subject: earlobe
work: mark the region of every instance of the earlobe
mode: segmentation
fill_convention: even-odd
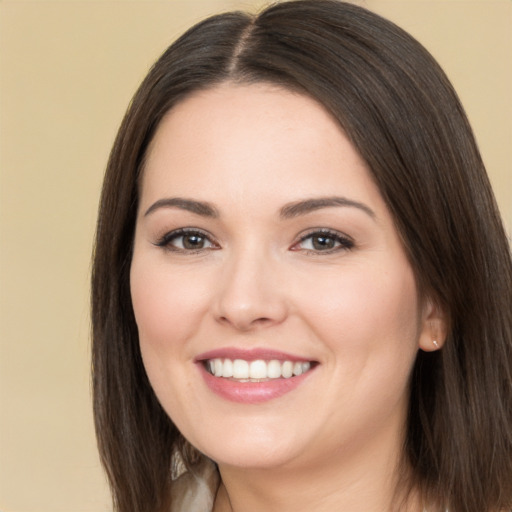
[[[447,334],[447,324],[445,312],[438,304],[429,299],[428,299],[425,304],[423,315],[423,323],[419,339],[419,348],[424,351],[429,352],[435,351],[441,349],[445,342]]]

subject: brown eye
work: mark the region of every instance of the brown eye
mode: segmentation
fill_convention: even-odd
[[[191,252],[218,248],[207,235],[199,231],[185,229],[182,229],[165,234],[156,244],[157,246],[165,248],[172,251]]]
[[[300,250],[317,253],[323,252],[327,253],[350,249],[354,247],[354,242],[349,238],[340,233],[327,230],[325,231],[324,230],[313,232],[303,237],[298,244],[294,246],[293,250]]]
[[[336,245],[336,240],[329,236],[321,235],[311,237],[311,243],[314,249],[322,251],[323,250],[333,249]]]
[[[189,234],[187,235],[183,235],[177,239],[181,239],[181,244],[184,249],[191,250],[203,249],[207,241],[205,237],[199,234]]]

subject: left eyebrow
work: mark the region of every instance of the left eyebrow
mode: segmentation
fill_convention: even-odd
[[[363,203],[343,197],[332,196],[334,197],[324,197],[307,199],[290,203],[281,208],[280,213],[280,217],[283,219],[289,219],[297,216],[304,215],[316,210],[331,207],[352,207],[362,210],[374,220],[376,216],[373,210]]]

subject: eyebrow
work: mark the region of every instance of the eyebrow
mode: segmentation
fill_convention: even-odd
[[[280,211],[280,217],[283,219],[288,219],[307,214],[320,209],[331,207],[353,207],[361,210],[374,219],[376,216],[373,210],[363,203],[343,197],[334,196],[306,199],[290,203],[282,207]],[[176,208],[188,211],[204,217],[217,218],[220,216],[218,211],[214,206],[207,202],[193,200],[182,198],[163,198],[152,204],[146,211],[144,217],[161,208]]]
[[[204,217],[215,218],[219,217],[219,214],[216,208],[209,203],[201,201],[191,200],[183,198],[164,198],[157,201],[150,206],[143,216],[147,216],[158,209],[163,208],[176,208],[188,211]]]
[[[331,207],[352,207],[360,209],[374,219],[376,216],[373,210],[363,203],[343,197],[331,196],[333,197],[324,197],[307,199],[291,203],[284,206],[280,211],[280,217],[284,219],[288,219],[307,214],[316,210]]]

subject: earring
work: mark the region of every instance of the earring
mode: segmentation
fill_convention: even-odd
[[[439,349],[439,345],[437,341],[435,340],[433,340],[433,343],[436,348]]]

